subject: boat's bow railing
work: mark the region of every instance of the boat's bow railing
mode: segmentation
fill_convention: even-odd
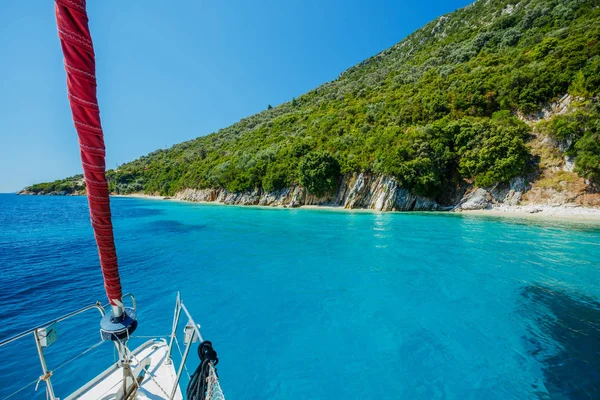
[[[42,370],[42,374],[37,382],[44,381],[46,385],[47,395],[52,400],[56,399],[51,380],[52,371],[48,369],[43,349],[51,344],[56,338],[55,324],[68,319],[87,311],[96,309],[100,312],[101,316],[105,316],[105,309],[99,301],[95,303],[87,306],[52,320],[28,330],[22,332],[4,340],[0,341],[0,348],[8,344],[31,335],[34,337],[35,342]],[[10,398],[17,394],[31,384],[26,386],[6,397],[4,399]]]
[[[54,368],[49,368],[43,351],[57,340],[57,324],[68,319],[91,310],[97,310],[104,319],[110,305],[97,302],[0,341],[0,347],[32,335],[34,339],[41,366],[42,374],[38,379],[25,385],[2,399],[21,398],[26,388],[36,385],[36,391],[39,384],[45,381],[47,398],[53,400],[57,399],[52,383],[53,373],[64,366],[106,342],[113,342],[118,350],[126,349],[126,355],[136,358],[134,353],[130,352],[126,346],[129,339],[139,339],[151,337],[156,340],[160,339],[167,345],[165,363],[172,366],[174,372],[176,369],[175,380],[170,380],[169,384],[173,381],[173,387],[165,386],[164,399],[180,398],[179,386],[185,371],[189,380],[197,383],[199,379],[206,383],[205,399],[224,399],[214,367],[218,360],[210,342],[205,342],[200,331],[200,326],[195,321],[178,293],[174,311],[171,331],[169,335],[147,336],[127,336],[126,340],[109,340],[101,334],[100,341]],[[194,368],[195,372],[191,374],[186,365],[192,344],[199,341],[199,350],[200,362],[205,362],[209,372],[199,376],[201,368]],[[136,309],[136,301],[133,294],[124,294],[123,299],[130,297],[134,311]],[[121,359],[110,368],[125,368],[125,363]],[[98,379],[105,376],[101,374],[83,387],[96,384]],[[207,359],[206,350],[209,345],[213,358]],[[125,373],[119,384],[126,383]],[[135,359],[136,365],[141,364],[140,360]],[[148,379],[155,379],[150,373]],[[194,389],[194,394],[199,391]],[[77,389],[81,392],[82,388]]]
[[[3,398],[2,400],[12,398],[23,390],[32,385],[37,383],[39,385],[41,381],[45,382],[47,397],[52,400],[57,399],[52,384],[51,378],[53,374],[53,370],[48,368],[43,348],[47,348],[57,340],[56,324],[76,316],[83,313],[94,309],[100,312],[102,318],[106,313],[106,309],[109,305],[103,305],[99,302],[97,302],[32,328],[0,341],[0,348],[11,343],[29,336],[33,336],[42,370],[42,374],[37,381],[28,384],[16,391]],[[100,342],[54,369],[55,370],[65,365],[104,342],[102,339]],[[128,293],[123,296],[123,300],[128,297],[131,299],[134,310],[136,307],[136,302],[133,294]]]
[[[169,398],[174,398],[177,389],[183,372],[186,367],[186,363],[192,343],[200,341],[200,342],[204,342],[200,329],[200,325],[196,323],[181,299],[180,293],[178,291],[176,302],[171,333],[169,339],[169,343],[168,354],[169,362],[173,362],[172,353],[174,345],[177,346],[181,356],[181,361],[177,371],[176,380]],[[182,311],[188,319],[188,321],[184,329],[184,339],[185,349],[182,351],[177,338],[177,327],[178,327]]]

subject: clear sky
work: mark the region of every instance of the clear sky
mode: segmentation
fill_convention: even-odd
[[[162,0],[88,0],[88,10],[97,59],[98,93],[107,149],[107,166],[111,168],[157,149],[210,133],[266,108],[270,104],[275,106],[337,77],[340,72],[389,47],[434,18],[469,4],[470,0],[405,1],[401,0]],[[0,192],[16,191],[29,184],[58,179],[81,172],[77,140],[69,109],[61,51],[55,25],[53,0],[4,2],[0,17]]]

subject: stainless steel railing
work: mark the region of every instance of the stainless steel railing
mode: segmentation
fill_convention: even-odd
[[[174,312],[172,328],[171,332],[168,338],[169,343],[167,356],[168,362],[173,362],[172,355],[173,347],[176,344],[181,356],[181,362],[177,369],[177,375],[169,399],[173,399],[176,394],[183,372],[186,367],[186,362],[193,342],[203,341],[202,335],[200,329],[200,325],[196,323],[188,310],[184,304],[178,292]],[[44,354],[44,344],[40,336],[40,331],[60,322],[90,310],[97,309],[103,317],[108,304],[103,305],[99,302],[92,304],[22,332],[6,339],[0,341],[0,347],[4,346],[15,341],[31,335],[34,337],[37,350],[43,374],[37,381],[38,385],[42,380],[46,383],[47,397],[52,400],[57,400],[52,384],[52,370],[48,368]],[[189,319],[184,329],[184,339],[185,349],[182,351],[177,338],[177,330],[180,320],[182,312]],[[123,298],[131,298],[133,308],[137,309],[135,297],[130,293],[126,293]],[[4,398],[5,399],[12,397],[25,387]],[[81,354],[65,363],[71,362]],[[99,343],[91,347],[95,348]],[[134,335],[133,338],[138,337]]]
[[[47,322],[3,340],[0,343],[0,347],[31,334],[33,334],[39,330],[56,323],[60,322],[89,310],[94,309],[98,309],[103,317],[106,311],[99,301],[93,304],[82,308],[53,320]]]
[[[52,400],[56,400],[56,395],[55,395],[51,380],[52,372],[47,365],[43,350],[44,346],[40,337],[40,331],[44,330],[52,325],[68,319],[87,311],[95,309],[99,311],[102,317],[105,315],[105,309],[108,305],[103,305],[99,302],[87,306],[32,328],[0,341],[0,347],[4,346],[15,341],[31,335],[33,335],[43,373],[40,377],[38,381],[43,381],[46,383],[46,387],[48,398]],[[123,296],[123,299],[130,297],[135,310],[136,307],[136,302],[133,294],[128,293]],[[7,399],[13,395],[9,395]]]
[[[202,342],[203,340],[200,330],[200,325],[196,323],[188,310],[183,303],[179,292],[178,292],[175,306],[173,323],[169,341],[168,356],[172,363],[171,353],[172,355],[173,344],[177,341],[176,334],[179,321],[182,310],[188,318],[188,322],[184,330],[184,334],[188,337],[183,338],[186,346],[182,354],[181,353],[182,359],[177,372],[176,379],[169,398],[173,399],[176,393],[189,353],[192,343],[199,341]]]
[[[33,335],[41,365],[43,374],[39,379],[45,382],[48,396],[51,400],[55,400],[56,398],[51,380],[52,373],[48,368],[45,358],[39,332],[43,329],[57,323],[65,320],[89,310],[96,309],[104,316],[105,310],[100,301],[75,311],[20,333],[4,340],[0,341],[0,347],[4,346],[29,335]]]

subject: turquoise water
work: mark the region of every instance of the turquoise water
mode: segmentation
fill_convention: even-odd
[[[228,399],[587,399],[600,398],[600,226],[588,224],[550,223],[437,214],[409,214],[246,208],[122,198],[112,200],[123,287],[137,296],[140,325],[138,335],[167,334],[169,330],[177,290],[219,353],[221,381]],[[105,297],[84,197],[24,197],[0,194],[0,339]],[[32,337],[0,349],[0,399],[41,375]],[[98,340],[98,314],[88,313],[59,326],[59,341],[47,350],[51,370]],[[56,370],[53,380],[57,394],[62,398],[106,367],[115,357],[110,345],[102,345],[79,360]],[[32,386],[14,398],[33,398]],[[44,398],[42,389],[35,398]]]

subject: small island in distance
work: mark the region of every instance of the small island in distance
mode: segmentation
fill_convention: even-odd
[[[343,72],[338,78],[284,104],[264,110],[218,132],[154,152],[107,172],[111,191],[120,195],[146,194],[190,201],[210,201],[232,204],[296,207],[306,205],[322,205],[392,211],[479,210],[494,208],[535,213],[555,209],[577,209],[600,216],[600,8],[595,0],[493,0],[479,1],[433,21],[390,48]],[[20,194],[84,195],[85,185],[81,175],[62,180],[31,185]]]

